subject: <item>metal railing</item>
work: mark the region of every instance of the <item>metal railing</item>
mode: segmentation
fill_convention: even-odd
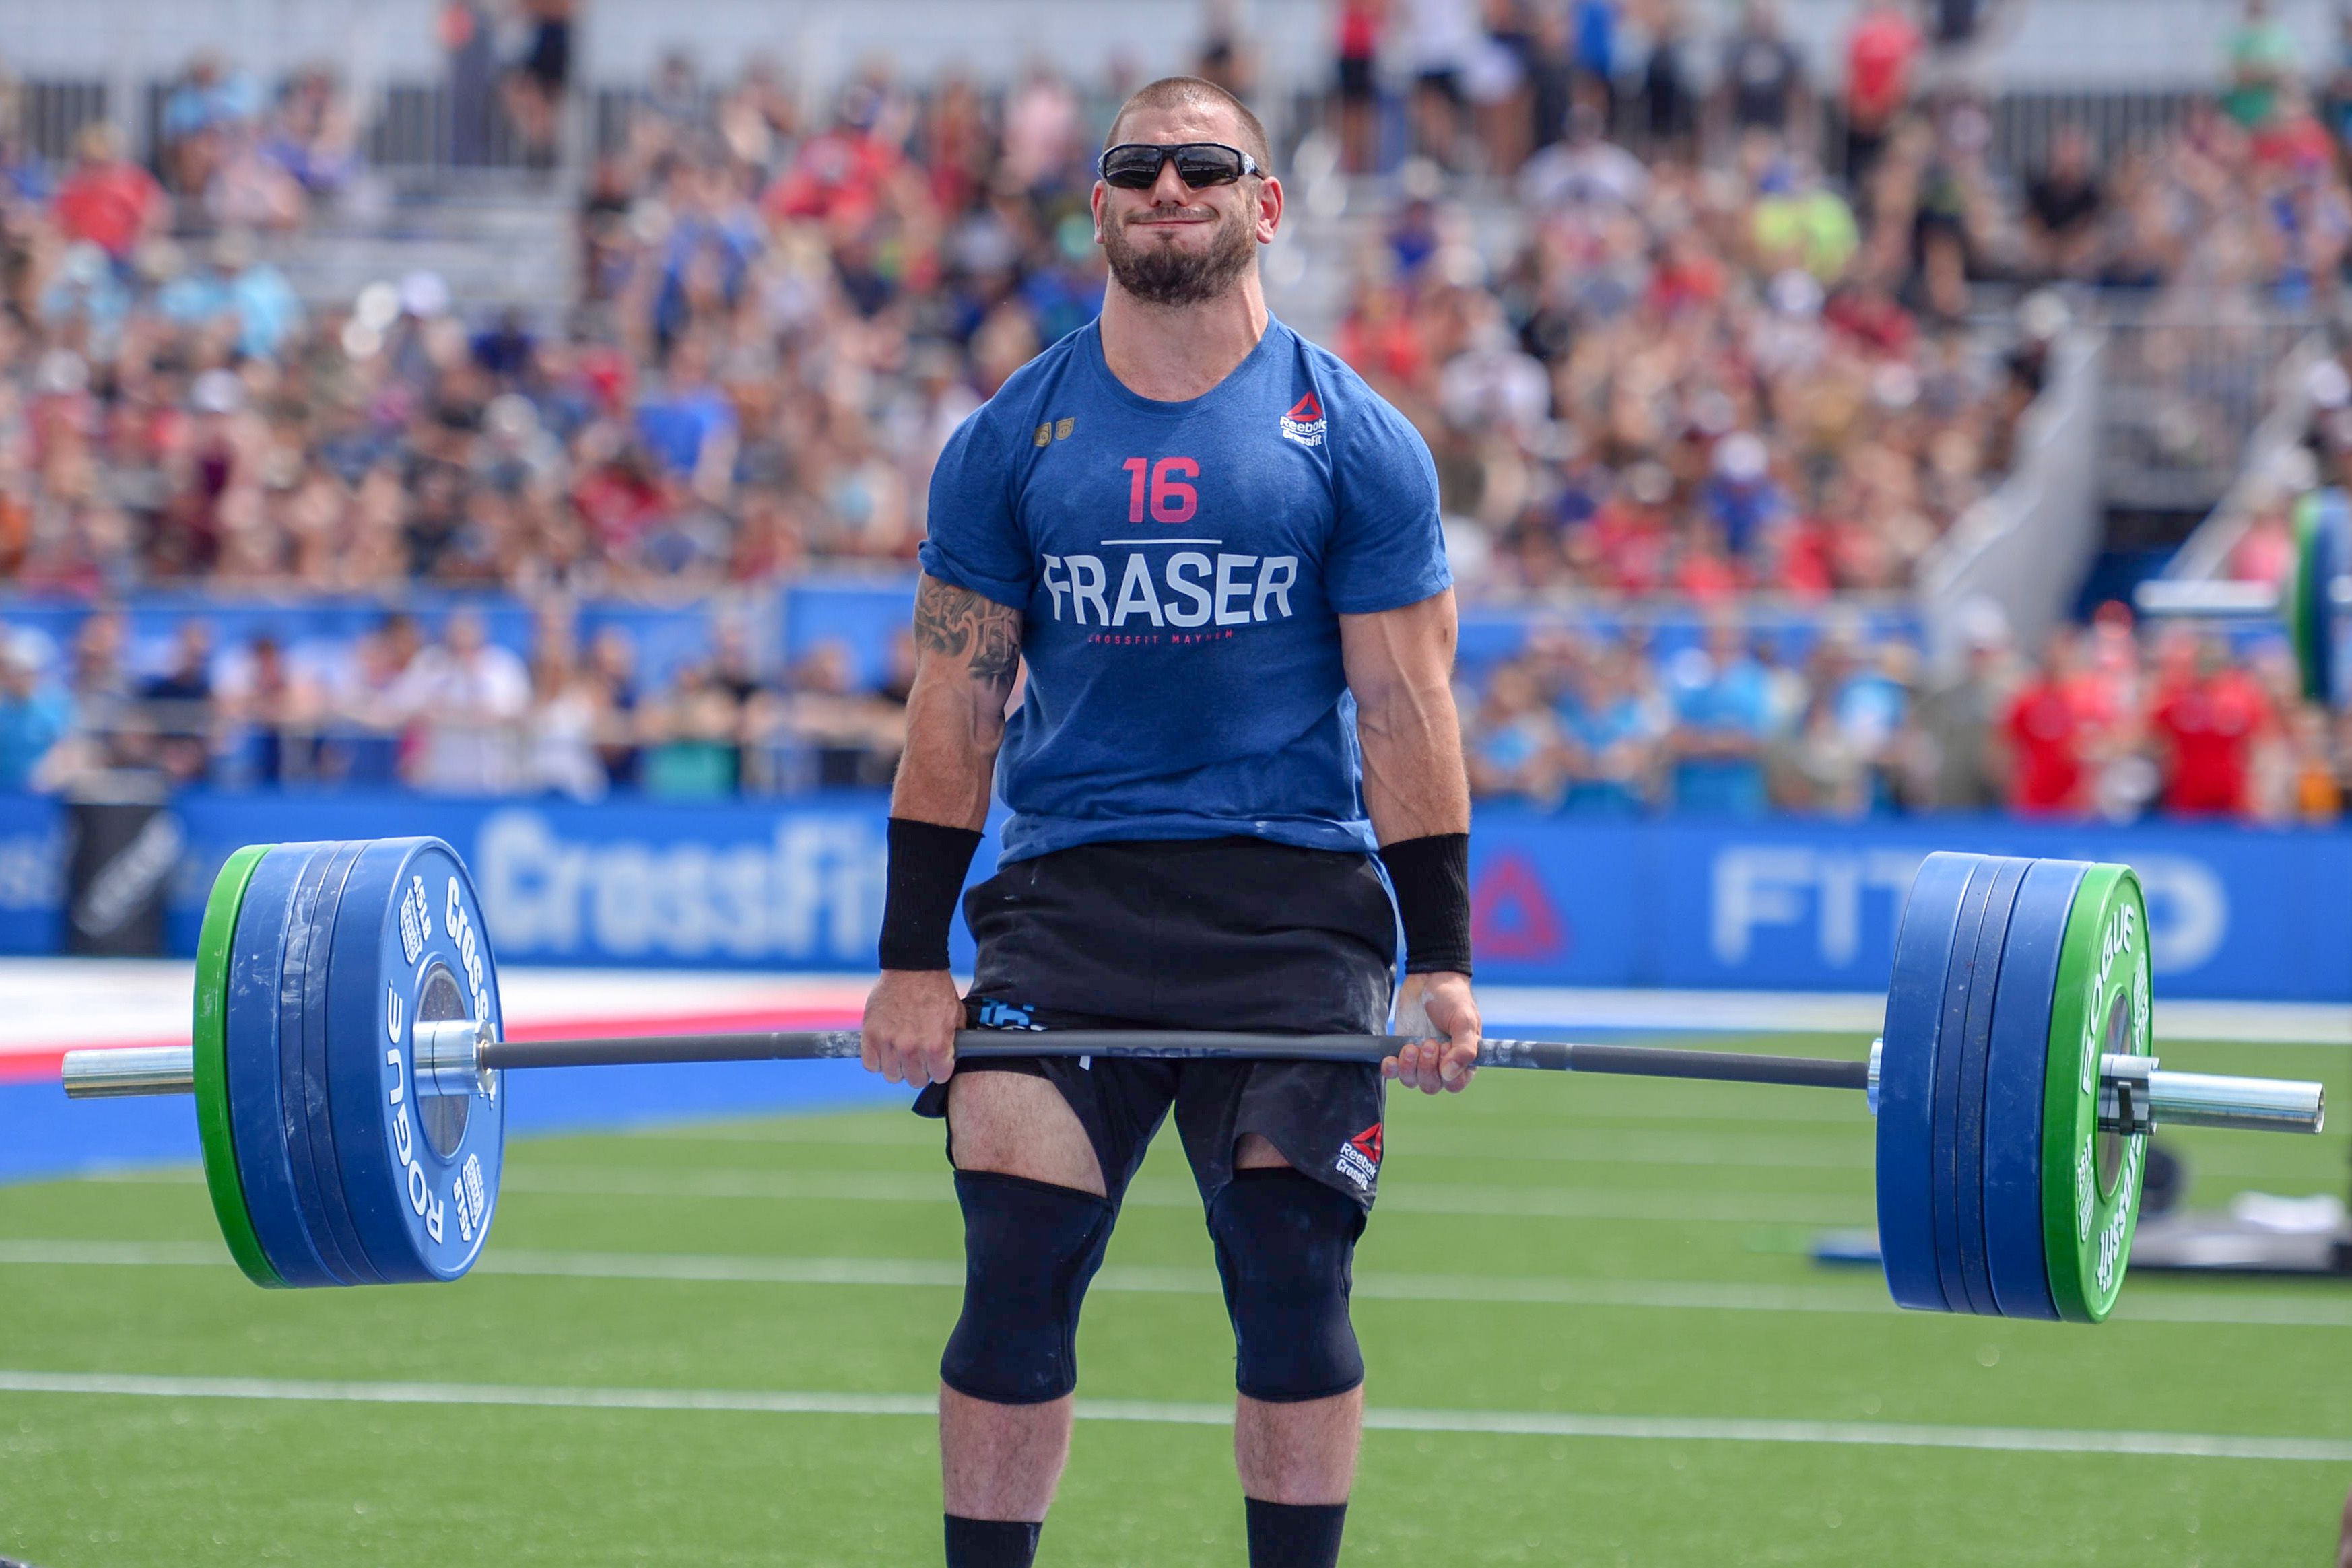
[[[2276,403],[2277,371],[2317,325],[2308,313],[2280,308],[2247,293],[2169,291],[2147,298],[2109,297],[2101,305],[2107,341],[2100,441],[2103,497],[2108,506],[2198,513],[2216,505],[2236,482],[2256,430]]]

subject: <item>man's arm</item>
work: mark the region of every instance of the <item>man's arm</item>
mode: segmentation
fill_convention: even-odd
[[[991,796],[994,760],[1004,729],[1005,706],[1019,669],[1022,612],[969,591],[925,575],[919,579],[912,624],[918,664],[907,707],[907,742],[892,791],[892,816],[976,831],[985,821]]]
[[[1357,701],[1366,806],[1386,857],[1390,852],[1469,831],[1470,806],[1459,723],[1450,685],[1458,623],[1454,595],[1451,590],[1396,610],[1339,617],[1347,681]],[[1428,1092],[1466,1087],[1475,1063],[1481,1024],[1465,969],[1418,967],[1408,940],[1408,972],[1398,999],[1398,1031],[1444,1037],[1402,1049],[1382,1066],[1386,1075]],[[1392,880],[1398,880],[1401,907],[1419,893],[1396,875],[1402,858],[1391,856]],[[1407,909],[1406,926],[1411,934],[1420,910]]]
[[[893,790],[889,901],[885,918],[883,972],[866,1006],[862,1039],[863,1062],[893,1082],[945,1081],[953,1071],[953,1036],[963,1013],[944,956],[944,933],[990,803],[994,761],[1004,730],[1006,705],[1019,670],[1022,613],[984,596],[925,575],[919,580],[913,624],[918,663],[907,708],[907,737]],[[937,958],[903,950],[935,943]]]

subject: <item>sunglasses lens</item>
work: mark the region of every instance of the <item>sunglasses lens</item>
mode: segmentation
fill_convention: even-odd
[[[1104,156],[1101,171],[1104,181],[1114,187],[1145,190],[1156,182],[1162,156],[1157,147],[1137,145],[1116,148]]]
[[[1192,144],[1179,148],[1174,154],[1178,174],[1187,185],[1197,188],[1238,181],[1242,173],[1242,161],[1239,153],[1222,146],[1211,144]]]

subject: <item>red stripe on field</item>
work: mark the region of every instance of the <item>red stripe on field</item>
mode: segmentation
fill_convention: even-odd
[[[509,1031],[508,1039],[541,1040],[583,1038],[634,1038],[668,1034],[837,1030],[857,1027],[859,1013],[847,1008],[796,1007],[630,1017],[625,1019],[595,1018],[520,1024]],[[184,1039],[113,1041],[102,1047],[38,1048],[0,1054],[0,1082],[59,1081],[66,1049],[134,1049],[185,1045]]]

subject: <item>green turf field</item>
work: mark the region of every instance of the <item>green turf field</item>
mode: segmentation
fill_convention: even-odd
[[[1869,1223],[1871,1133],[1860,1096],[1804,1090],[1489,1073],[1463,1099],[1393,1101],[1381,1203],[1360,1255],[1358,1304],[1375,1419],[1349,1522],[1349,1562],[1397,1563],[2321,1564],[2352,1463],[2352,1288],[2137,1278],[2115,1320],[2097,1329],[1896,1313],[1875,1274],[1817,1269],[1801,1252],[1813,1227]],[[45,1568],[131,1564],[841,1564],[936,1561],[940,1506],[928,1400],[960,1278],[957,1220],[934,1127],[898,1112],[781,1118],[514,1145],[495,1239],[481,1268],[458,1286],[273,1294],[246,1285],[226,1259],[194,1172],[0,1188],[0,1549]],[[1220,1412],[1230,1396],[1230,1345],[1195,1200],[1169,1135],[1133,1191],[1082,1335],[1084,1417],[1042,1563],[1238,1564],[1242,1521]],[[2344,1140],[2182,1133],[2198,1205],[2239,1190],[2342,1191]],[[2349,1088],[2339,1049],[2173,1045],[2168,1067],[2326,1078],[2338,1106]],[[1851,1040],[1796,1040],[1785,1049],[1850,1052]]]

